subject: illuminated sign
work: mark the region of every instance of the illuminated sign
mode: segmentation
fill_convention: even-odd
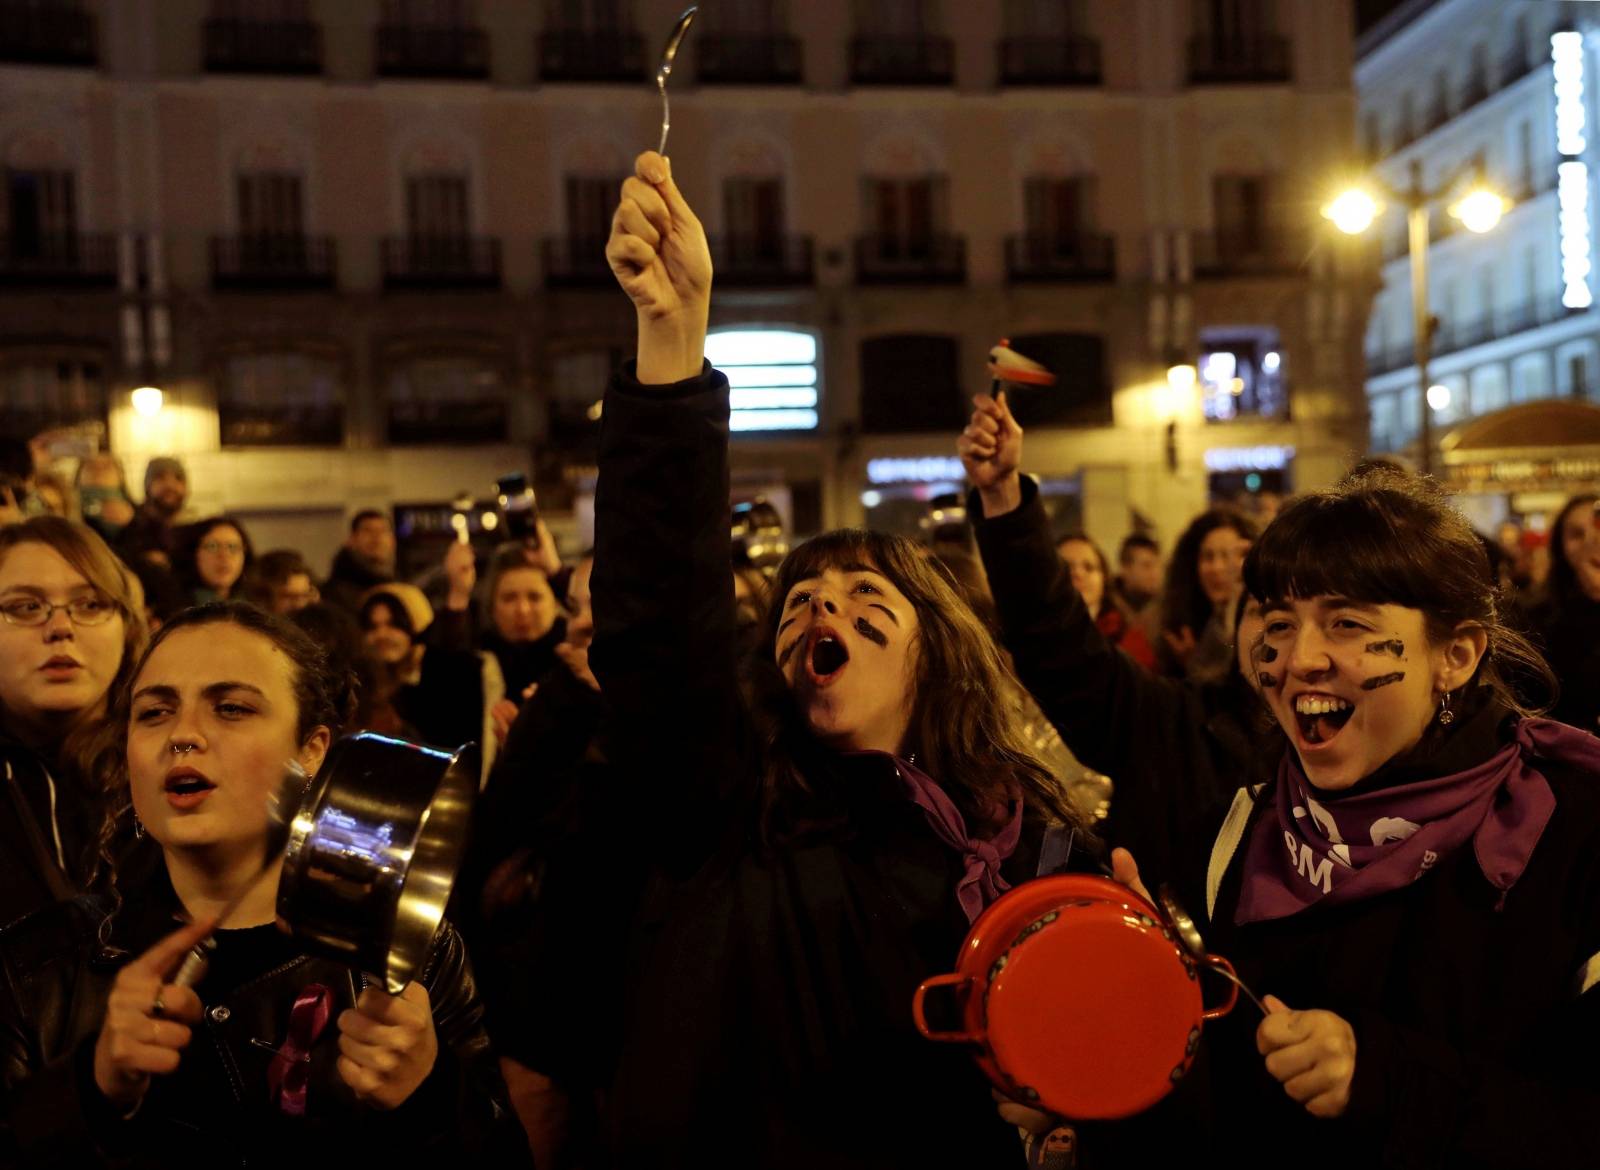
[[[780,330],[727,330],[708,335],[704,352],[711,364],[727,376],[730,386],[730,430],[737,432],[759,432],[789,430],[815,430],[819,424],[819,400],[816,338],[808,333]]]
[[[1589,212],[1589,181],[1587,164],[1576,157],[1586,151],[1586,117],[1584,107],[1584,53],[1582,33],[1564,30],[1551,35],[1556,113],[1557,151],[1566,159],[1558,165],[1558,196],[1564,306],[1575,309],[1588,308],[1593,301],[1590,285],[1592,240]]]
[[[867,473],[869,482],[875,484],[910,483],[925,483],[947,481],[962,482],[966,475],[959,457],[931,457],[909,458],[884,457],[868,460]]]
[[[1286,468],[1295,455],[1294,447],[1278,446],[1257,446],[1238,448],[1214,448],[1204,452],[1204,465],[1212,473],[1246,471],[1279,470]]]

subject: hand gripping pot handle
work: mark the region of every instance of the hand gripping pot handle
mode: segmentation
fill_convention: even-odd
[[[953,973],[930,977],[921,983],[914,994],[912,1005],[912,1015],[918,1031],[929,1040],[948,1043],[983,1043],[986,1036],[981,1032],[940,1031],[930,1026],[925,1017],[925,999],[928,992],[941,987],[966,988],[970,993],[974,981],[971,976]]]

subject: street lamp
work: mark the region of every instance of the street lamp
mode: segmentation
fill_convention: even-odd
[[[1374,180],[1370,184],[1379,194],[1360,186],[1342,192],[1323,208],[1321,213],[1342,231],[1354,235],[1367,231],[1383,208],[1379,198],[1404,206],[1408,215],[1408,249],[1411,267],[1411,289],[1414,326],[1414,358],[1423,392],[1419,441],[1420,451],[1419,468],[1427,476],[1432,472],[1432,416],[1434,399],[1428,369],[1435,320],[1428,308],[1429,206],[1453,192],[1469,171],[1476,173],[1472,186],[1447,208],[1450,215],[1475,234],[1493,230],[1507,207],[1506,201],[1482,181],[1481,164],[1474,159],[1449,175],[1432,190],[1423,186],[1421,161],[1413,159],[1410,168],[1410,185],[1402,192]]]

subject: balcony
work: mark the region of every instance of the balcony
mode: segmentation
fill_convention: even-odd
[[[0,283],[8,286],[115,287],[117,283],[118,253],[116,236],[110,234],[57,233],[45,235],[0,235]]]
[[[0,0],[0,61],[37,65],[92,66],[97,63],[94,16],[74,3],[33,0]]]
[[[541,79],[545,81],[632,83],[646,79],[645,57],[643,39],[639,34],[616,31],[559,31],[539,34],[537,47]]]
[[[1107,234],[1077,232],[1069,234],[1031,233],[1007,236],[1005,243],[1007,278],[1012,283],[1071,282],[1095,282],[1113,279],[1115,273],[1114,240]]]
[[[802,79],[803,50],[799,39],[791,36],[707,36],[696,42],[697,62],[697,80],[702,84],[777,85],[798,84]]]
[[[564,236],[546,237],[542,245],[545,287],[552,289],[605,288],[614,285],[615,279],[605,257],[606,240],[602,237],[589,238]]]
[[[400,237],[387,237],[380,242],[384,285],[386,289],[499,288],[501,283],[501,242],[494,237],[408,235]]]
[[[1450,112],[1444,100],[1438,100],[1430,104],[1424,117],[1421,129],[1423,135],[1431,133],[1444,125],[1450,120]]]
[[[813,244],[809,236],[737,236],[715,237],[710,241],[716,284],[723,287],[791,287],[808,286],[814,282]]]
[[[1457,111],[1458,115],[1465,112],[1488,98],[1490,91],[1485,78],[1478,76],[1470,79],[1461,92]]]
[[[320,26],[310,22],[277,22],[230,20],[208,20],[204,26],[204,69],[212,73],[315,75],[321,72],[322,45]]]
[[[376,31],[376,72],[382,77],[433,78],[479,80],[489,77],[489,46],[487,34],[481,29],[452,25],[380,25]]]
[[[855,244],[856,282],[862,285],[915,284],[963,284],[966,277],[965,237],[944,233],[937,233],[921,236],[887,236],[874,234],[858,237]]]
[[[1245,39],[1198,36],[1190,39],[1188,47],[1189,81],[1191,85],[1281,83],[1290,81],[1290,44],[1286,37],[1273,36]]]
[[[334,242],[329,236],[279,235],[242,235],[213,237],[211,244],[213,287],[218,290],[317,290],[334,288],[336,272],[336,251]]]
[[[1080,36],[1042,38],[1016,37],[1002,39],[999,49],[1001,85],[1020,85],[1047,86],[1099,85],[1102,80],[1101,49],[1098,39]]]
[[[313,446],[336,447],[344,443],[345,417],[343,404],[301,404],[279,405],[252,401],[236,402],[224,396],[218,405],[221,444],[225,447],[240,446]]]
[[[1194,273],[1199,278],[1294,275],[1300,272],[1309,254],[1309,242],[1303,233],[1258,229],[1194,233],[1192,240]]]
[[[1546,296],[1529,299],[1517,305],[1498,309],[1490,316],[1483,316],[1455,325],[1441,321],[1435,331],[1430,352],[1435,357],[1456,353],[1487,342],[1513,336],[1563,319],[1577,312],[1562,305],[1559,296]],[[1372,377],[1414,366],[1413,342],[1407,341],[1367,355],[1367,374]]]
[[[950,85],[954,78],[953,43],[948,37],[915,36],[911,37],[859,37],[852,40],[850,47],[850,79],[852,85],[862,86],[881,85],[895,86],[922,85],[935,86]]]

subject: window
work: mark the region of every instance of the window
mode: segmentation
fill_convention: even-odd
[[[102,366],[99,359],[67,356],[53,357],[42,355],[36,358],[23,357],[0,367],[0,433],[28,439],[48,429],[88,424],[106,425],[108,397]]]
[[[563,455],[572,462],[594,461],[598,453],[598,438],[602,396],[613,374],[631,354],[620,347],[599,346],[560,354],[554,359],[547,396],[550,438],[561,445]]]
[[[1009,395],[1009,404],[1020,425],[1079,426],[1109,425],[1113,422],[1112,395],[1105,338],[1099,334],[1059,332],[1012,336],[1009,340],[1013,349],[1062,376],[1054,387],[1039,391],[1019,390]]]
[[[406,211],[408,230],[412,237],[461,239],[471,235],[467,176],[458,173],[438,172],[418,174],[408,177],[406,184]]]
[[[1086,34],[1089,29],[1087,0],[1006,0],[1005,13],[1005,27],[1008,37],[1059,38]]]
[[[1590,397],[1590,390],[1587,357],[1581,353],[1576,353],[1569,356],[1568,363],[1568,392],[1571,397],[1580,398]]]
[[[460,28],[474,25],[473,0],[383,0],[381,22],[386,25],[438,28]]]
[[[616,207],[622,179],[568,176],[566,180],[566,207],[569,238],[574,241],[605,241],[609,235],[611,219]]]
[[[1029,234],[1056,241],[1071,240],[1094,228],[1097,181],[1092,175],[1065,177],[1036,177],[1025,180],[1024,189],[1025,215]]]
[[[897,335],[865,339],[860,346],[861,428],[865,433],[934,432],[955,433],[965,424],[965,408],[958,339],[944,335]]]
[[[219,383],[218,406],[223,445],[339,445],[344,439],[344,396],[337,363],[330,358],[301,350],[244,352],[225,358]]]
[[[1200,359],[1198,368],[1204,414],[1208,421],[1224,421],[1240,417],[1287,418],[1288,402],[1285,380],[1285,362],[1277,330],[1266,326],[1206,327],[1200,331]]]
[[[1416,134],[1416,126],[1415,95],[1408,90],[1401,97],[1399,117],[1395,142],[1397,150],[1414,141]]]
[[[903,178],[872,178],[867,180],[868,215],[885,255],[925,255],[931,251],[934,239],[946,222],[947,202],[947,182],[941,175]]]
[[[629,0],[546,0],[546,28],[574,31],[613,33],[631,28],[631,8]]]
[[[810,333],[782,330],[739,329],[714,332],[706,340],[706,358],[729,378],[731,405],[730,429],[736,432],[759,432],[789,430],[815,430],[819,422],[818,353],[816,338]]]
[[[1381,125],[1379,115],[1375,112],[1369,112],[1364,115],[1361,149],[1363,156],[1369,162],[1378,160],[1382,154]]]
[[[1488,91],[1488,50],[1484,44],[1480,43],[1471,46],[1467,79],[1462,98],[1462,107],[1467,107],[1486,98]]]
[[[1393,394],[1373,395],[1370,401],[1370,448],[1378,452],[1393,451],[1404,445],[1398,436],[1398,397]]]
[[[310,20],[309,0],[211,0],[210,15],[215,20],[260,23],[302,23]]]
[[[1213,180],[1214,214],[1217,232],[1219,253],[1259,254],[1268,250],[1268,234],[1270,178],[1258,175],[1217,175]]]
[[[912,38],[932,34],[937,31],[925,0],[855,0],[855,26],[860,36],[895,37]]]
[[[1545,355],[1534,355],[1527,359],[1519,360],[1513,368],[1512,399],[1517,403],[1539,400],[1550,396],[1550,377],[1548,359]]]
[[[390,374],[387,386],[389,442],[396,444],[432,444],[506,441],[508,423],[507,399],[501,366],[481,355],[471,354],[419,356],[397,365]]]
[[[77,222],[74,173],[64,170],[41,170],[8,168],[5,173],[5,213],[4,230],[9,239],[10,254],[16,259],[39,259],[61,252],[76,245]]]
[[[721,0],[714,6],[708,6],[704,16],[712,20],[716,32],[723,35],[754,38],[775,36],[783,33],[785,24],[782,12],[782,0]]]
[[[239,235],[249,237],[298,237],[304,234],[302,180],[298,173],[276,171],[244,172],[237,177]]]
[[[736,177],[725,180],[723,186],[724,225],[728,239],[728,258],[736,263],[743,259],[773,263],[782,258],[785,220],[782,179],[774,177]]]

